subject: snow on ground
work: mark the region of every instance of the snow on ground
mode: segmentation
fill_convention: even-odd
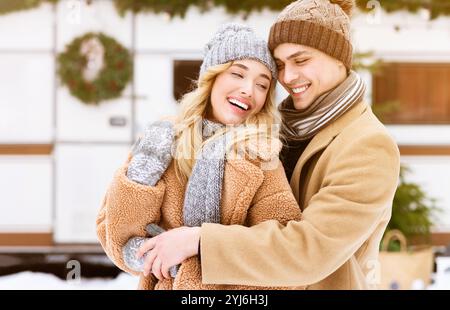
[[[138,284],[139,278],[125,273],[121,273],[114,279],[97,278],[89,279],[81,278],[78,282],[62,280],[52,274],[33,272],[28,271],[0,277],[0,290],[135,290]]]
[[[73,282],[60,279],[52,274],[27,271],[0,277],[0,290],[133,290],[137,289],[139,278],[125,273],[121,273],[114,279],[99,278],[87,279],[83,278],[78,282]],[[432,290],[446,290],[450,289],[450,277],[443,281],[438,281],[432,285],[429,286],[425,289]]]

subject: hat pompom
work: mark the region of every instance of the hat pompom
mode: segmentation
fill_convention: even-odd
[[[263,64],[271,71],[273,78],[277,75],[275,62],[273,60],[265,40],[257,36],[252,28],[244,24],[237,23],[231,22],[233,23],[226,23],[221,25],[209,41],[204,48],[204,58],[200,70],[200,75],[209,69],[209,67],[241,59],[251,59],[260,61]]]
[[[239,32],[253,32],[253,31],[249,26],[237,23],[226,23],[221,26],[216,33],[216,36],[223,38],[228,36],[232,36]]]
[[[246,32],[253,33],[253,31],[249,26],[237,23],[227,23],[222,25],[221,25],[210,41],[206,44],[204,50],[204,54],[208,53],[209,50],[215,45],[220,42],[221,42],[228,37],[231,37],[236,35],[237,33],[242,32]]]
[[[348,17],[351,17],[353,8],[354,8],[355,4],[354,0],[329,0],[331,4],[336,4],[341,7],[341,8]]]

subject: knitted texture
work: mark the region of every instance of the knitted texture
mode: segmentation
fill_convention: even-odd
[[[204,223],[220,223],[220,206],[222,185],[226,148],[226,135],[222,135],[220,138],[212,140],[205,145],[201,151],[199,158],[197,158],[187,185],[184,204],[184,224],[191,227],[200,226]],[[206,140],[224,125],[205,120],[203,122],[203,139]]]
[[[140,237],[134,237],[130,238],[123,248],[122,250],[123,256],[123,260],[127,267],[135,271],[139,272],[143,271],[144,264],[147,252],[139,259],[135,256],[142,244],[149,238]]]
[[[159,121],[151,124],[146,128],[144,136],[138,139],[134,146],[132,151],[133,157],[128,168],[127,174],[128,178],[138,183],[146,185],[153,186],[157,183],[162,175],[165,171],[172,160],[171,151],[174,139],[173,126],[169,121]]]
[[[211,40],[206,45],[204,49],[204,57],[200,72],[200,76],[207,71],[209,67],[237,60],[248,59],[256,60],[262,63],[271,71],[273,78],[277,77],[276,65],[268,48],[267,42],[264,39],[257,37],[253,30],[248,26],[236,23],[229,23],[221,26]]]
[[[355,71],[350,71],[349,75],[343,82],[333,89],[321,95],[305,110],[300,111],[296,109],[293,104],[292,97],[290,96],[280,104],[278,108],[281,114],[283,120],[282,125],[282,133],[288,140],[301,141],[310,139],[315,135],[323,128],[327,126],[342,115],[353,106],[360,102],[364,95],[365,89],[365,85],[361,77]]]
[[[353,49],[350,39],[350,16],[353,5],[353,1],[304,0],[298,0],[287,6],[278,16],[276,22],[272,25],[269,36],[269,49],[273,52],[276,47],[283,43],[294,43],[309,46],[319,50],[339,60],[350,70],[352,65],[352,55]]]

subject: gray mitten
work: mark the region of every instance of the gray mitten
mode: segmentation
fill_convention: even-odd
[[[130,162],[127,173],[127,177],[131,180],[144,185],[155,186],[162,176],[172,160],[172,156],[171,152],[174,139],[174,133],[173,124],[168,121],[158,121],[149,125],[145,131],[144,136],[139,139],[135,144],[132,151],[133,156]]]
[[[143,270],[146,254],[146,253],[139,259],[136,258],[136,254],[139,249],[144,241],[148,240],[148,238],[138,237],[130,238],[123,248],[122,251],[124,262],[127,267],[137,272],[142,272]]]
[[[124,261],[127,267],[133,270],[138,272],[142,272],[143,270],[145,259],[147,252],[139,259],[136,258],[136,254],[138,250],[141,246],[143,242],[150,238],[137,237],[133,237],[126,243],[122,250],[123,254]],[[165,230],[155,224],[149,224],[146,228],[147,233],[152,237],[156,236],[165,231]],[[169,272],[171,277],[175,278],[179,268],[179,264],[178,266],[174,266],[170,267]]]

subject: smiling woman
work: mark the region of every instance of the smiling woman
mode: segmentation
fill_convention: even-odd
[[[148,235],[155,236],[154,232],[168,230],[164,238],[170,238],[172,230],[183,225],[198,228],[204,223],[236,224],[250,226],[271,219],[284,224],[289,220],[299,220],[301,215],[278,157],[281,146],[277,130],[273,130],[280,118],[273,101],[276,67],[265,41],[257,37],[249,27],[237,24],[227,24],[220,29],[206,46],[205,54],[196,88],[181,98],[179,115],[172,121],[161,121],[150,125],[142,138],[134,148],[128,160],[115,176],[107,192],[97,220],[97,231],[100,241],[106,252],[118,267],[130,273],[141,275],[140,289],[257,289],[258,287],[242,285],[203,285],[199,258],[195,256],[178,265],[166,260],[174,255],[181,261],[186,252],[167,253],[153,249],[153,239],[147,240]],[[178,239],[174,245],[179,249],[183,248],[185,241]],[[230,149],[240,151],[237,157]]]

